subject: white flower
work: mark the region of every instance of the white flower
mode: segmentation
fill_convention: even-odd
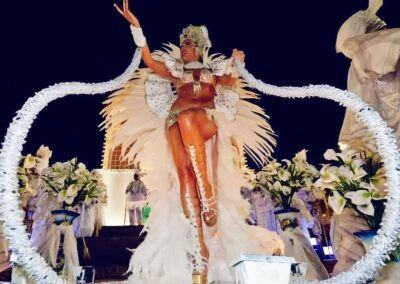
[[[306,157],[307,150],[304,149],[300,151],[301,152],[296,153],[295,157],[293,159],[294,162],[297,163],[302,162],[306,162],[307,160],[307,155]]]
[[[364,182],[360,182],[359,184],[359,188],[367,190],[370,192],[372,191],[372,189],[371,184]]]
[[[287,170],[283,168],[279,168],[277,171],[278,176],[281,181],[287,181],[289,179],[290,175],[290,174]]]
[[[63,188],[65,183],[65,181],[67,177],[65,176],[58,176],[52,179],[53,183],[54,184],[59,188]]]
[[[290,167],[292,163],[291,161],[287,159],[283,159],[282,161],[288,166],[286,167]]]
[[[79,191],[80,188],[79,185],[75,184],[73,184],[69,186],[66,191],[66,195],[69,197],[72,196],[76,196],[78,191]]]
[[[308,166],[308,163],[304,161],[298,160],[300,161],[294,161],[295,167],[295,169],[299,172],[305,172]]]
[[[362,166],[365,162],[364,160],[360,159],[353,159],[349,164],[350,167],[354,173],[354,174],[352,178],[353,180],[357,180],[367,175],[367,173],[362,167]]]
[[[311,165],[307,162],[306,151],[307,150],[302,150],[302,151],[296,154],[295,158],[293,158],[293,163],[294,161],[296,171],[301,172],[311,173],[312,174],[317,172],[317,170]]]
[[[30,181],[29,180],[27,176],[25,175],[18,175],[18,178],[21,183],[26,184]]]
[[[373,192],[373,197],[375,197],[381,199],[385,198],[387,194],[386,193],[387,186],[386,181],[385,171],[383,168],[379,168],[381,169],[378,169],[375,175],[370,180],[371,187]]]
[[[337,157],[341,159],[345,164],[347,164],[351,163],[355,156],[357,152],[354,150],[350,148],[347,148],[340,153],[336,153]]]
[[[378,191],[372,191],[371,195],[373,200],[379,200],[386,199],[386,194],[384,191],[383,193]]]
[[[335,189],[335,185],[331,182],[325,183],[322,178],[319,178],[314,184],[314,186],[320,190],[329,189],[333,189],[331,190]]]
[[[328,149],[323,155],[323,157],[327,160],[333,160],[337,161],[338,160],[337,155],[337,153],[332,149]]]
[[[355,166],[355,163],[354,165],[353,164],[354,168],[352,166],[348,165],[343,165],[339,167],[337,173],[339,177],[344,178],[349,181],[355,181],[360,179],[366,175],[367,174],[364,169],[360,166]]]
[[[33,190],[29,184],[26,185],[26,186],[19,189],[19,193],[22,195],[25,195],[32,196],[32,197],[37,195],[37,192],[34,188]]]
[[[260,178],[257,179],[259,179],[259,183],[263,185],[267,184],[268,182],[268,180],[265,174],[264,175],[260,175]]]
[[[57,198],[58,202],[62,203],[63,202],[64,202],[67,197],[66,194],[66,190],[62,190],[58,192]]]
[[[356,205],[364,205],[370,202],[371,202],[371,197],[372,199],[370,192],[369,192],[366,190],[359,190],[355,191],[347,192],[345,195],[345,197],[351,199],[351,202]]]
[[[361,212],[365,214],[373,216],[374,214],[374,208],[371,202],[372,197],[371,193],[365,190],[358,190],[354,192],[349,192],[345,194],[345,197],[350,199],[353,204],[357,205],[357,209]]]
[[[91,173],[91,179],[94,180],[98,181],[102,181],[102,177],[100,173],[96,170],[92,170]]]
[[[17,174],[25,175],[26,174],[26,170],[22,167],[18,167]]]
[[[80,186],[78,187],[85,187],[85,186],[87,182],[88,181],[84,178],[86,177],[80,177],[76,179],[76,184]]]
[[[89,173],[89,172],[86,168],[82,167],[77,167],[79,168],[75,170],[74,173],[77,177],[83,177],[88,175]]]
[[[336,172],[339,178],[343,178],[347,180],[353,180],[354,174],[349,167],[345,166],[341,165],[343,166],[338,167]]]
[[[65,171],[65,167],[61,162],[57,162],[50,168],[48,169],[55,172],[57,172],[61,173],[61,172]]]
[[[362,205],[357,206],[357,209],[361,212],[367,215],[374,216],[374,207],[370,201],[369,203]]]
[[[310,190],[313,184],[312,179],[310,178],[305,178],[304,181],[305,188],[306,190]]]
[[[290,186],[294,188],[298,188],[302,187],[302,185],[300,181],[298,180],[291,180],[289,183]]]
[[[291,188],[287,186],[283,186],[282,185],[281,190],[285,195],[289,195],[291,192]]]
[[[281,191],[281,189],[282,187],[280,182],[278,181],[276,181],[272,186],[273,189],[277,191]]]
[[[338,171],[338,168],[334,166],[324,165],[323,166],[320,171],[320,179],[321,179],[323,183],[327,184],[329,183],[338,182],[339,180],[339,179],[337,175]]]
[[[346,204],[346,200],[341,194],[336,191],[332,191],[331,195],[329,195],[328,200],[328,202],[331,207],[336,214],[341,214]]]
[[[33,168],[36,164],[36,157],[35,157],[30,154],[29,154],[25,157],[23,165],[23,168],[28,169]]]
[[[337,171],[337,173],[338,177],[343,178],[349,181],[355,181],[360,179],[366,175],[367,173],[360,167],[353,170],[350,167],[346,166],[340,166]]]
[[[57,201],[61,203],[64,202],[68,204],[72,204],[73,201],[74,203],[74,199],[76,195],[68,196],[67,194],[67,190],[62,190],[58,193],[57,197]]]
[[[78,168],[82,169],[86,169],[86,165],[80,162],[79,164],[78,162]]]
[[[318,170],[312,165],[308,164],[305,170],[305,171],[313,176],[317,177],[319,174]]]
[[[281,166],[281,164],[276,162],[276,160],[274,160],[272,161],[263,168],[263,171],[268,175],[276,175],[277,173],[277,168]]]

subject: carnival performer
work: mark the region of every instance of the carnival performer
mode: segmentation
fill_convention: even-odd
[[[262,228],[267,228],[272,231],[272,230],[276,230],[276,225],[274,229],[268,222],[268,217],[267,215],[271,209],[271,207],[273,211],[273,206],[272,201],[269,196],[269,195],[262,191],[262,189],[258,187],[256,187],[252,192],[252,198],[251,200],[252,204],[252,208],[254,211],[255,218],[257,226],[264,227]]]
[[[352,60],[348,76],[348,90],[352,92],[361,98],[376,110],[394,131],[399,146],[400,144],[400,29],[386,29],[386,24],[376,14],[382,5],[384,0],[370,0],[368,9],[359,11],[344,22],[337,35],[336,50]],[[368,229],[367,223],[352,210],[345,209],[342,214],[333,217],[331,229],[332,239],[337,261],[333,271],[334,276],[348,269],[365,254],[365,249],[361,241],[353,235],[354,232]],[[356,119],[356,115],[347,109],[338,142],[355,150],[367,149],[371,147],[371,136],[364,125]]]
[[[147,189],[144,183],[139,178],[143,175],[138,171],[134,173],[134,180],[129,183],[125,192],[127,196],[127,204],[129,215],[129,225],[142,225],[142,210],[145,200],[147,196]]]
[[[369,0],[370,3],[368,9],[359,11],[346,20],[338,32],[336,44],[336,50],[352,60],[348,76],[348,90],[352,92],[361,98],[376,110],[393,130],[394,130],[398,145],[400,145],[400,28],[386,29],[386,23],[376,16],[377,12],[383,4],[383,0]],[[356,115],[347,110],[345,116],[339,139],[340,143],[348,145],[354,149],[363,144],[367,143],[371,136],[364,125],[356,119]]]
[[[246,83],[238,77],[238,72],[234,67],[234,60],[244,61],[244,52],[234,49],[231,58],[207,54],[211,44],[206,26],[187,26],[180,36],[180,47],[170,44],[166,45],[166,50],[151,53],[137,18],[130,10],[128,1],[124,0],[122,8],[115,4],[115,8],[130,24],[135,43],[140,47],[144,63],[148,68],[139,70],[123,89],[114,93],[107,102],[108,106],[102,111],[106,118],[104,124],[108,132],[113,134],[112,143],[115,147],[122,144],[122,151],[128,159],[136,159],[142,161],[148,172],[148,188],[158,188],[149,193],[149,202],[152,212],[145,227],[147,234],[143,243],[135,250],[130,263],[132,274],[129,279],[133,283],[206,283],[214,281],[234,281],[234,276],[229,265],[243,253],[271,254],[283,252],[283,244],[277,235],[262,228],[247,225],[244,221],[248,214],[249,204],[241,198],[240,187],[250,185],[245,177],[245,169],[239,167],[241,147],[257,162],[261,164],[270,156],[275,141],[263,109],[243,99],[258,98],[255,94],[246,89]]]

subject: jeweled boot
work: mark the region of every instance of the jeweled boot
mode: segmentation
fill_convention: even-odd
[[[208,251],[204,242],[203,235],[202,226],[202,222],[200,214],[200,205],[197,196],[193,196],[187,191],[185,194],[184,209],[186,217],[189,219],[191,227],[194,247],[194,253],[192,257],[193,265],[193,269],[192,278],[193,284],[207,284],[208,262]]]
[[[197,183],[198,193],[201,201],[202,213],[203,219],[207,226],[212,226],[216,224],[217,220],[217,214],[216,201],[214,193],[210,184],[208,180],[207,170],[207,166],[205,148],[205,143],[198,145],[194,145],[192,144],[187,146],[191,160],[192,166],[196,177]]]

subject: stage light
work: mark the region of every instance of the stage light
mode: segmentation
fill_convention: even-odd
[[[317,238],[310,238],[310,244],[313,246],[317,246],[318,245],[318,241]]]
[[[327,255],[334,255],[334,254],[332,246],[324,246],[323,249],[324,254]]]

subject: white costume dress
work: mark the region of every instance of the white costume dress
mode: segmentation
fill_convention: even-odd
[[[336,45],[336,49],[352,60],[348,76],[348,90],[357,95],[374,108],[394,131],[399,146],[400,144],[400,29],[388,29],[367,33],[368,24],[377,20],[376,13],[382,5],[383,0],[370,0],[368,9],[354,14],[343,24],[338,33]],[[361,240],[354,236],[353,232],[370,229],[362,218],[355,216],[353,211],[346,208],[341,215],[335,215],[332,221],[331,233],[334,250],[338,261],[333,272],[333,276],[347,270],[364,255],[365,250]],[[356,120],[355,114],[347,110],[340,134],[339,141],[355,149],[361,148],[370,142],[371,136],[364,125]],[[395,274],[391,272],[389,267],[384,270],[383,274],[385,278],[392,278]]]
[[[392,29],[382,30],[366,34],[368,22],[375,17],[375,13],[380,6],[378,1],[374,1],[367,11],[360,11],[353,15],[343,24],[338,33],[336,47],[337,51],[342,53],[352,60],[348,76],[348,90],[352,92],[360,97],[377,111],[387,123],[394,131],[397,139],[397,144],[400,145],[400,33],[400,29]],[[355,114],[347,110],[345,116],[339,139],[340,142],[357,146],[370,137],[365,126],[356,120]]]
[[[195,251],[193,229],[183,212],[180,197],[178,176],[166,138],[166,119],[176,97],[170,82],[157,76],[148,69],[140,69],[124,88],[114,93],[106,103],[110,104],[102,111],[106,117],[105,126],[113,135],[112,141],[113,147],[122,144],[122,152],[131,160],[136,153],[136,158],[148,173],[147,183],[149,190],[148,202],[152,210],[144,229],[147,233],[145,240],[134,252],[130,262],[131,275],[127,283],[171,283],[186,284],[192,281],[192,256]],[[218,223],[212,227],[203,226],[205,241],[210,252],[208,267],[208,281],[234,281],[234,276],[229,265],[243,253],[270,254],[283,249],[283,243],[277,235],[262,228],[248,225],[244,223],[249,211],[249,204],[241,197],[240,190],[241,186],[249,186],[245,174],[246,169],[239,166],[243,158],[243,149],[257,162],[261,164],[268,158],[275,142],[271,135],[272,131],[266,120],[267,116],[261,108],[244,99],[257,99],[257,95],[243,88],[247,86],[242,80],[238,80],[235,87],[229,89],[218,85],[214,101],[216,108],[207,110],[208,114],[214,121],[218,128],[218,134],[206,143],[206,147],[209,179],[215,191],[218,209]],[[156,60],[164,62],[173,76],[178,77],[182,75],[183,64],[180,60],[180,51],[178,47],[170,44],[167,52],[156,52],[154,56]],[[223,57],[203,56],[203,68],[208,68],[216,76],[220,76],[227,72],[227,62]]]

